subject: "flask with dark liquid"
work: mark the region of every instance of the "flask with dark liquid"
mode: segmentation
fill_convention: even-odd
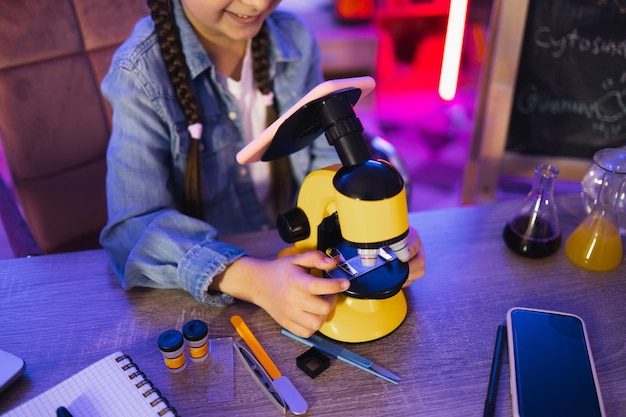
[[[542,258],[553,254],[560,248],[562,240],[557,214],[557,210],[554,198],[554,185],[559,172],[557,168],[551,165],[542,164],[535,169],[535,175],[532,188],[520,207],[513,215],[506,224],[503,231],[503,239],[509,248],[520,255],[532,258]]]

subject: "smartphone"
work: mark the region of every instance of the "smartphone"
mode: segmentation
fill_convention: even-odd
[[[507,312],[506,318],[513,413],[514,417],[550,417],[559,416],[604,417],[605,413],[592,354],[585,325],[582,319],[576,315],[560,312],[523,308],[513,308]]]
[[[22,375],[25,369],[25,362],[20,358],[10,353],[0,349],[0,392],[1,392]]]

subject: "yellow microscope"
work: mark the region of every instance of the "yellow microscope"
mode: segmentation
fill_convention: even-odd
[[[306,177],[299,191],[297,206],[278,216],[277,228],[282,239],[288,243],[294,243],[291,253],[319,250],[336,259],[339,263],[332,271],[324,271],[324,276],[331,278],[346,277],[351,283],[349,289],[340,295],[336,307],[319,331],[326,336],[336,340],[355,343],[375,340],[392,332],[403,322],[407,312],[407,303],[401,288],[408,277],[408,263],[409,253],[407,242],[409,228],[407,202],[403,179],[396,169],[386,161],[373,159],[363,133],[363,127],[354,110],[354,106],[361,96],[373,91],[375,83],[371,77],[359,77],[324,82],[310,92],[273,124],[258,138],[240,152],[237,157],[241,164],[260,160],[268,161],[288,155],[307,146],[323,131],[330,145],[335,147],[342,163],[312,172]]]

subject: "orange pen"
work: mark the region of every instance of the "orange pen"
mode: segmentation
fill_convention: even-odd
[[[231,323],[234,327],[239,335],[245,342],[261,364],[268,374],[273,380],[280,378],[282,374],[259,342],[244,321],[239,315],[233,315],[230,319]]]

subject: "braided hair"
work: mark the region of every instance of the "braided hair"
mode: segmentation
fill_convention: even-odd
[[[198,104],[192,92],[189,71],[183,52],[178,28],[175,22],[171,0],[148,0],[151,16],[155,24],[158,40],[168,75],[176,93],[177,98],[183,110],[188,126],[198,127],[200,122]],[[201,136],[201,129],[189,129],[192,136],[184,175],[183,204],[182,210],[184,214],[201,219],[203,218],[199,143]]]
[[[271,192],[273,208],[276,213],[280,213],[288,208],[292,197],[294,186],[290,161],[288,157],[284,157],[270,161]],[[261,94],[267,95],[272,93],[270,84],[269,73],[269,40],[266,25],[264,24],[259,32],[253,39],[251,44],[253,63],[253,71],[256,84]],[[274,101],[266,110],[266,126],[268,126],[278,118],[278,112]]]
[[[184,177],[183,200],[182,213],[198,218],[203,220],[204,214],[202,203],[201,176],[199,144],[201,136],[201,129],[198,105],[192,91],[189,70],[184,56],[178,28],[176,24],[171,0],[147,0],[155,27],[159,44],[168,75],[176,93],[177,98],[183,110],[192,137]],[[252,40],[253,73],[257,87],[262,95],[271,95],[272,91],[269,70],[269,38],[265,22],[260,31]],[[290,183],[292,176],[288,158],[270,162],[270,174],[272,178],[272,193],[276,210],[280,202],[280,197],[289,189],[285,183],[287,179]],[[271,124],[279,115],[273,98],[272,104],[267,107],[266,115],[266,125]]]
[[[268,95],[272,93],[271,89],[269,73],[269,41],[266,24],[264,23],[260,31],[252,40],[251,46],[253,62],[253,72],[255,81],[258,89],[264,95]],[[272,104],[267,107],[266,120],[266,125],[269,126],[278,116],[275,104],[273,101]]]

